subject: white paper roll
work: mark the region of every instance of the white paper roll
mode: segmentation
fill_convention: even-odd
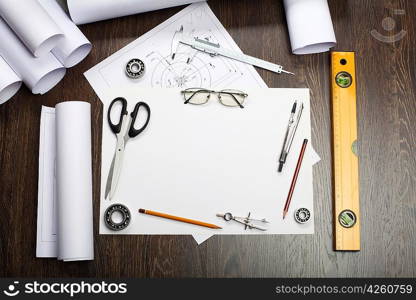
[[[92,47],[90,42],[85,36],[71,20],[58,3],[54,0],[39,0],[39,1],[43,7],[60,28],[64,34],[64,38],[59,42],[52,52],[65,67],[69,68],[81,62],[89,53]]]
[[[284,5],[292,49],[293,53],[299,55],[325,52],[336,45],[336,39],[327,0],[284,0]]]
[[[72,20],[77,24],[83,24],[129,15],[150,11],[176,6],[197,2],[203,1],[205,0],[116,0],[68,0],[68,7]]]
[[[92,184],[91,136],[91,115],[90,104],[86,102],[74,101],[72,102],[63,102],[56,105],[56,175],[57,205],[58,211],[57,215],[58,229],[58,258],[65,261],[86,260],[90,260],[94,259],[93,236]]]
[[[66,70],[60,62],[55,57],[52,53],[48,53],[38,58],[34,57],[13,32],[3,19],[0,18],[0,35],[2,39],[0,46],[0,54],[34,94],[44,94],[52,88],[64,77]]]
[[[22,82],[18,76],[2,57],[0,57],[0,104],[3,104],[16,94],[16,92],[20,89]]]
[[[0,0],[0,14],[21,40],[36,57],[39,57],[45,55],[53,49],[63,37],[63,33],[52,19],[46,12],[37,0]]]

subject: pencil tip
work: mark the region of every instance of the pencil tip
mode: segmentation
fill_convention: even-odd
[[[283,219],[285,219],[287,212],[285,210],[283,213]]]

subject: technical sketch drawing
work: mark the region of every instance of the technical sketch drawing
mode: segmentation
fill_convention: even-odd
[[[85,73],[88,80],[98,95],[106,89],[119,86],[174,88],[202,87],[214,89],[221,89],[228,88],[243,89],[249,87],[268,87],[252,66],[220,56],[212,56],[195,50],[178,42],[181,38],[197,37],[213,43],[218,43],[222,46],[233,51],[241,51],[228,33],[212,12],[207,3],[202,2],[190,5],[158,26],[143,35],[130,44],[109,57]],[[138,58],[144,61],[146,68],[146,72],[142,78],[135,80],[129,78],[124,74],[125,64],[133,58]]]

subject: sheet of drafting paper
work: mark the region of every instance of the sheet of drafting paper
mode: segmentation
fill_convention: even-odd
[[[246,89],[248,96],[244,109],[225,107],[213,98],[207,105],[184,105],[180,89],[120,88],[108,90],[102,97],[105,114],[112,99],[119,96],[128,99],[130,112],[137,100],[148,102],[151,109],[151,119],[145,131],[136,138],[128,141],[120,178],[114,198],[110,201],[104,199],[105,186],[116,143],[116,139],[104,117],[103,124],[100,223],[100,234],[192,234],[199,243],[214,234],[312,234],[314,230],[313,218],[308,224],[300,225],[293,218],[294,209],[304,207],[311,210],[313,217],[313,186],[312,167],[317,158],[312,148],[313,141],[308,145],[288,216],[283,222],[282,212],[303,139],[311,139],[309,89]],[[306,105],[283,173],[277,173],[277,164],[291,108],[296,99]],[[103,215],[106,208],[115,203],[125,204],[133,214],[131,224],[124,230],[117,232],[111,231],[105,226]],[[231,212],[239,216],[246,216],[250,211],[253,218],[265,218],[270,222],[268,231],[244,230],[242,226],[216,217],[217,213]],[[137,213],[139,207],[220,225],[223,230],[214,230]]]
[[[89,70],[84,74],[99,97],[103,98],[105,90],[119,86],[128,87],[154,87],[165,88],[178,87],[182,88],[191,87],[203,87],[216,89],[231,88],[242,89],[248,87],[268,87],[252,66],[219,56],[213,57],[196,51],[187,46],[183,45],[176,47],[178,39],[182,36],[196,36],[207,39],[216,43],[220,43],[222,47],[241,53],[240,49],[213,13],[205,1],[190,5],[167,20]],[[146,68],[144,76],[138,80],[132,80],[125,75],[125,64],[132,58],[139,58],[144,61]]]
[[[118,1],[110,0],[68,0],[68,7],[72,20],[77,24],[82,24],[124,16],[150,11],[176,6],[202,1],[204,0],[116,0]]]

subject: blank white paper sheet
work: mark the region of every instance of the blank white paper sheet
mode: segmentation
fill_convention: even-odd
[[[108,90],[101,99],[104,103],[100,217],[100,234],[192,234],[199,244],[214,234],[312,234],[314,230],[312,166],[318,159],[312,148],[309,94],[309,89],[246,89],[248,96],[244,109],[224,107],[213,98],[207,105],[184,105],[180,89],[159,89],[122,88]],[[128,100],[130,113],[137,101],[146,101],[151,109],[151,118],[148,126],[142,134],[128,142],[117,190],[112,201],[104,199],[105,186],[117,139],[108,126],[106,115],[110,102],[114,97],[124,97]],[[277,173],[277,165],[291,108],[295,100],[301,101],[305,107],[287,162],[282,173]],[[105,226],[103,215],[106,208],[115,203],[125,204],[132,213],[131,223],[126,229],[118,232],[112,231]],[[250,211],[253,218],[265,218],[270,221],[267,231],[247,230],[241,225],[218,218],[215,214],[227,212],[240,216],[246,216]],[[306,137],[309,142],[287,218],[283,221],[282,213],[302,142]],[[216,224],[223,230],[215,230],[137,213],[139,208],[157,211]],[[301,225],[296,222],[293,216],[295,209],[306,206],[312,213],[312,220],[307,224]]]

